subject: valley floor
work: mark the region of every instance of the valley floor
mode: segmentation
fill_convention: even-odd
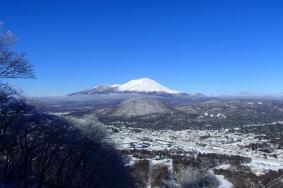
[[[256,177],[263,176],[271,172],[278,172],[282,173],[283,167],[283,151],[279,145],[272,143],[262,134],[249,133],[245,134],[238,131],[226,129],[216,130],[191,130],[191,129],[179,131],[167,130],[155,130],[126,127],[117,127],[110,126],[106,127],[112,132],[110,135],[110,141],[114,143],[119,150],[125,151],[129,154],[139,151],[142,153],[146,152],[155,153],[161,152],[185,157],[195,157],[198,155],[207,155],[212,154],[221,155],[229,157],[239,157],[246,160],[240,160],[239,164],[246,171],[255,175]],[[234,166],[228,161],[221,160],[218,164],[210,169],[217,170],[226,170]],[[153,155],[154,159],[157,157]]]

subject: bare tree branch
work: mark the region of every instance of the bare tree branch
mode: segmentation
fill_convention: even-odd
[[[8,32],[3,32],[1,29],[1,24],[0,27],[0,79],[11,78],[35,78],[32,66],[27,59],[24,54],[20,53],[19,53],[12,48],[14,43],[15,43],[15,38],[11,32],[7,31]]]

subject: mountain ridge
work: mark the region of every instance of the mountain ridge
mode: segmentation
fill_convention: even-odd
[[[124,93],[122,92],[129,93],[155,93],[170,94],[174,95],[175,94],[181,94],[181,92],[176,91],[164,86],[157,82],[151,79],[147,78],[139,78],[141,79],[137,79],[131,80],[123,84],[112,84],[114,85],[104,84],[98,85],[92,88],[85,90],[69,94],[69,96],[78,95],[93,95],[98,94],[117,93]]]

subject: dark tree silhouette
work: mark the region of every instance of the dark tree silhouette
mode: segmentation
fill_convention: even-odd
[[[15,42],[15,38],[13,34],[9,31],[5,31],[1,25],[0,26],[0,78],[34,78],[34,76],[32,66],[27,59],[24,54],[18,52],[12,49]]]
[[[129,183],[127,175],[122,158],[116,150],[109,144],[101,141],[103,133],[99,133],[99,129],[93,127],[90,134],[86,130],[82,131],[71,122],[59,117],[43,113],[38,110],[27,102],[25,98],[20,95],[12,88],[7,84],[0,83],[0,187],[24,187],[61,187],[76,188],[81,187],[88,188],[126,188],[131,187]],[[0,78],[32,78],[34,77],[32,68],[24,56],[14,51],[10,48],[15,38],[8,32],[0,34]]]

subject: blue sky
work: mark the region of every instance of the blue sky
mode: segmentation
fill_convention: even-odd
[[[122,83],[132,79],[143,77],[149,77],[173,89],[186,92],[202,92],[209,95],[230,94],[238,94],[244,91],[262,94],[283,93],[283,1],[277,0],[213,0],[170,0],[102,0],[98,1],[74,0],[8,0],[1,1],[0,12],[0,20],[5,23],[5,27],[13,32],[18,38],[16,49],[26,53],[34,66],[37,80],[15,80],[11,82],[24,90],[26,94],[38,96],[60,95],[88,88],[101,83]]]

